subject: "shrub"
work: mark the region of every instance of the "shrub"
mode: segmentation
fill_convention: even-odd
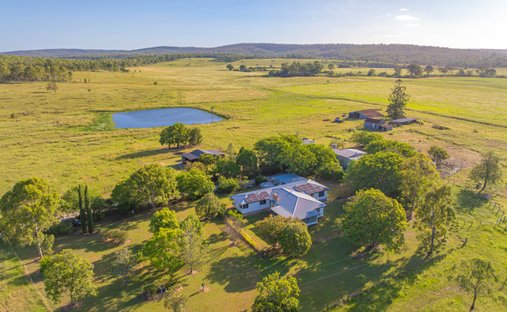
[[[267,178],[265,176],[261,175],[257,176],[255,179],[255,183],[256,185],[260,185],[262,183],[267,181]]]
[[[102,241],[107,244],[109,244],[113,246],[118,246],[124,244],[128,239],[128,235],[126,231],[119,229],[112,229],[106,231],[102,233]]]
[[[232,178],[219,177],[218,182],[217,192],[224,194],[229,194],[240,189],[240,184],[238,179]]]
[[[51,227],[48,232],[49,234],[58,235],[67,235],[72,233],[73,231],[73,226],[71,222],[63,221]]]

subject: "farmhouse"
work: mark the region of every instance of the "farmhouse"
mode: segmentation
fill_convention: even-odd
[[[414,122],[418,121],[414,118],[402,118],[400,119],[392,120],[390,123],[391,125],[396,126],[400,126],[407,125],[412,123],[416,123]]]
[[[351,162],[360,159],[363,155],[367,154],[366,152],[356,149],[333,149],[339,161],[342,168],[347,169]]]
[[[386,123],[386,121],[382,119],[367,118],[365,121],[364,126],[365,129],[373,131],[388,131],[392,130],[392,126]]]
[[[191,152],[182,154],[182,163],[184,164],[188,162],[193,162],[198,161],[201,156],[206,154],[208,155],[212,155],[218,158],[220,157],[224,157],[225,155],[223,152],[215,150],[207,150],[197,149]]]
[[[319,218],[323,216],[325,204],[329,188],[315,181],[291,174],[285,174],[271,177],[271,182],[274,186],[231,196],[234,205],[237,210],[244,215],[257,213],[263,211],[272,211],[281,216],[299,219],[308,225],[312,225],[318,223]]]
[[[384,117],[382,113],[380,113],[380,111],[376,109],[369,109],[365,110],[361,110],[357,111],[349,112],[348,117],[351,119],[359,119],[376,118],[380,118]]]

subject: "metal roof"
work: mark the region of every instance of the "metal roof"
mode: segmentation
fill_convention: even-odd
[[[333,149],[336,155],[341,156],[341,157],[350,159],[362,156],[368,153],[365,152],[357,149]]]

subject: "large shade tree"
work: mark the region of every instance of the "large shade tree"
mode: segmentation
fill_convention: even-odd
[[[38,178],[32,178],[30,179],[21,181],[15,184],[13,188],[2,196],[0,200],[0,233],[2,239],[12,244],[21,246],[32,245],[36,245],[41,259],[43,256],[43,245],[47,238],[47,230],[58,222],[59,195],[45,180]]]
[[[175,229],[179,229],[179,220],[178,220],[175,212],[166,207],[164,207],[153,214],[150,221],[149,229],[151,233],[156,233],[162,228]]]
[[[46,293],[55,303],[60,301],[63,295],[68,293],[73,304],[82,299],[96,294],[96,287],[94,280],[93,265],[87,260],[80,256],[75,254],[70,249],[65,249],[57,254],[44,257],[41,262],[41,271],[45,287]]]
[[[217,196],[214,193],[210,192],[205,194],[201,199],[197,201],[195,208],[196,212],[200,217],[204,217],[209,219],[213,219],[225,212],[225,206]]]
[[[214,190],[215,185],[209,176],[203,171],[196,168],[189,169],[191,170],[180,172],[177,177],[177,182],[179,191],[188,199],[197,199]]]
[[[299,310],[299,302],[300,290],[298,286],[297,281],[294,277],[287,276],[282,278],[278,271],[265,277],[262,281],[257,284],[257,289],[258,293],[252,308],[252,312],[295,312]]]
[[[181,233],[180,229],[161,228],[143,245],[142,252],[143,256],[149,260],[153,267],[167,272],[171,275],[175,273],[183,264],[183,263],[180,257],[181,250],[179,240]]]
[[[345,237],[358,246],[363,246],[368,248],[372,248],[381,244],[385,246],[389,249],[397,249],[404,243],[404,232],[407,226],[405,212],[402,206],[394,199],[388,197],[378,190],[374,189],[369,189],[357,192],[351,201],[346,204],[344,208],[346,213],[342,223]]]
[[[380,190],[387,195],[392,196],[399,196],[401,179],[401,167],[404,160],[403,157],[393,152],[377,152],[379,153],[365,155],[357,161],[352,162],[345,175],[345,180],[355,190],[367,189],[372,187]]]
[[[122,208],[127,210],[146,207],[148,206],[153,208],[159,205],[163,205],[173,199],[179,198],[179,193],[177,188],[176,175],[175,171],[156,164],[152,164],[144,167],[134,172],[130,177],[116,185],[112,193],[112,199]]]

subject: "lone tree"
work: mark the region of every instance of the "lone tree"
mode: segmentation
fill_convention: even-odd
[[[428,256],[432,254],[435,248],[435,240],[440,240],[445,237],[448,228],[455,218],[455,212],[452,203],[452,198],[451,189],[448,185],[443,185],[429,192],[426,196],[422,205],[419,207],[417,215],[424,227],[429,228]]]
[[[428,77],[434,70],[434,69],[431,65],[427,65],[424,70],[424,71]]]
[[[409,95],[406,92],[406,87],[402,85],[402,81],[399,79],[395,81],[395,85],[388,99],[389,100],[389,104],[387,108],[387,113],[390,119],[395,119],[404,118],[405,114],[404,110],[407,103],[409,99]]]
[[[175,229],[179,229],[180,225],[175,212],[166,207],[155,212],[152,216],[150,222],[149,229],[151,233],[156,233],[162,228]]]
[[[199,128],[193,127],[195,128],[190,128],[188,131],[188,144],[192,146],[195,146],[200,144],[201,142],[202,144],[203,137]]]
[[[423,70],[421,66],[416,64],[409,64],[407,68],[408,71],[412,77],[419,77],[422,75],[423,71]]]
[[[296,278],[292,277],[281,277],[278,271],[265,277],[262,281],[257,284],[257,288],[258,294],[252,307],[252,312],[271,312],[275,311],[284,312],[296,312],[299,308],[299,302],[300,290],[298,286]]]
[[[428,153],[428,154],[435,164],[437,168],[439,168],[444,160],[448,160],[449,156],[448,152],[444,149],[440,147],[434,145],[429,148]]]
[[[181,258],[190,270],[190,274],[193,274],[195,268],[199,267],[206,262],[208,254],[208,246],[206,241],[204,238],[202,230],[202,225],[197,216],[192,215],[181,221],[181,234],[180,238]]]
[[[185,145],[188,141],[189,137],[189,131],[184,124],[180,123],[176,123],[163,129],[161,133],[160,132],[160,137],[159,141],[161,145],[166,145],[170,148],[174,143],[178,149],[181,145]]]
[[[369,248],[373,248],[381,244],[385,245],[389,249],[396,249],[402,245],[404,241],[404,231],[407,226],[405,212],[402,206],[394,199],[388,197],[378,190],[374,189],[369,189],[357,192],[353,199],[345,205],[345,217],[342,224],[345,237],[356,245]]]
[[[37,246],[40,259],[44,256],[44,250],[43,246],[47,236],[46,232],[52,226],[58,223],[57,217],[59,204],[59,195],[45,180],[38,178],[32,178],[30,179],[21,181],[15,184],[13,189],[4,194],[0,200],[0,234],[2,239],[10,244],[22,246],[33,245]]]
[[[141,168],[135,172],[127,179],[116,185],[112,193],[112,197],[113,201],[119,204],[120,209],[127,210],[132,210],[137,208],[141,208],[149,206],[153,208],[159,205],[165,205],[170,200],[179,198],[180,194],[177,188],[176,175],[175,170],[166,168],[156,164],[152,164]]]
[[[199,201],[197,201],[195,209],[197,214],[201,217],[205,217],[209,219],[213,219],[225,212],[225,206],[215,194],[211,192],[209,192],[202,197]]]
[[[68,292],[70,296],[72,304],[88,296],[92,296],[96,294],[96,287],[93,280],[94,279],[93,266],[89,261],[73,253],[68,249],[64,249],[60,253],[50,256],[44,257],[41,262],[41,272],[43,277],[46,293],[54,303],[60,302],[61,298],[64,293]]]
[[[500,160],[493,152],[489,152],[484,155],[480,163],[473,168],[470,174],[470,177],[474,182],[482,184],[478,192],[479,195],[486,188],[488,184],[494,184],[501,180],[501,175]]]
[[[420,206],[425,196],[434,184],[438,182],[439,176],[435,167],[428,158],[428,157],[419,153],[414,156],[405,160],[401,167],[401,182],[400,186],[402,198],[406,204],[407,216],[407,221],[412,219],[414,210]]]
[[[475,309],[475,305],[478,295],[484,293],[486,294],[490,292],[493,282],[497,281],[494,268],[489,260],[485,260],[478,258],[474,258],[462,262],[461,266],[457,271],[461,273],[455,278],[462,288],[468,291],[473,291],[473,300],[469,311],[473,311]]]
[[[231,64],[227,64],[226,67],[229,71],[232,71],[234,68],[235,67]]]

